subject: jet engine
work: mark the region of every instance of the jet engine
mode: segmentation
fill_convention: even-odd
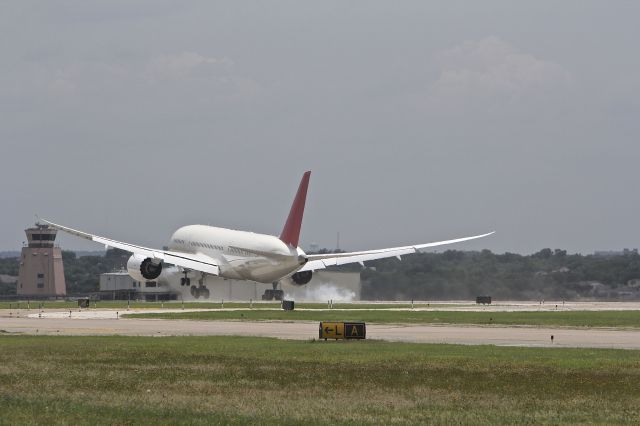
[[[291,277],[292,283],[296,285],[304,285],[309,283],[312,278],[312,271],[302,271],[304,272],[300,272],[294,273]]]
[[[162,262],[154,262],[153,259],[134,254],[127,260],[127,270],[130,276],[136,280],[142,282],[156,280],[160,275],[163,267]]]

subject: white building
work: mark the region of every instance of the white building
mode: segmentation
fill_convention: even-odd
[[[99,283],[100,299],[134,299],[157,300],[169,300],[176,299],[167,283],[152,281],[143,283],[136,281],[125,271],[116,271],[118,272],[105,273],[100,275]]]

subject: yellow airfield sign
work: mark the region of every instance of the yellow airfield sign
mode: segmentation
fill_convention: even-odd
[[[361,322],[320,322],[319,329],[319,338],[327,340],[328,339],[365,339],[366,335],[366,328],[365,323]]]

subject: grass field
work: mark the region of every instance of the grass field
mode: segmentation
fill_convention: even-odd
[[[321,321],[363,321],[377,323],[410,323],[433,324],[527,325],[542,326],[592,327],[622,327],[635,328],[640,327],[640,311],[591,311],[525,312],[476,312],[454,311],[404,311],[370,310],[347,311],[331,310],[304,311],[298,310],[289,312],[278,310],[250,310],[245,311],[225,311],[191,312],[148,314],[132,314],[131,317],[210,320],[298,320]]]
[[[621,350],[510,348],[506,347],[404,344],[371,341],[353,342],[305,342],[258,338],[220,337],[167,337],[163,338],[0,336],[0,424],[210,424],[215,423],[306,424],[417,423],[455,424],[574,423],[625,424],[637,423],[640,418],[640,352]]]

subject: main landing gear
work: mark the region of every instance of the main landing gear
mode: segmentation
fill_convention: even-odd
[[[184,276],[181,280],[181,286],[190,286],[190,292],[193,297],[197,299],[201,297],[204,299],[208,299],[210,296],[210,291],[204,284],[204,279],[205,275],[203,273],[198,281],[198,286],[192,285],[189,277],[187,276],[189,271],[183,271]]]
[[[192,296],[197,299],[201,297],[204,299],[208,299],[210,296],[210,292],[208,288],[204,286],[201,286],[197,287],[194,285],[190,287],[191,294]]]
[[[267,289],[262,296],[262,300],[275,300],[273,299],[280,301],[284,299],[284,294],[283,290],[277,288],[280,283],[275,281],[272,285],[273,289]]]

